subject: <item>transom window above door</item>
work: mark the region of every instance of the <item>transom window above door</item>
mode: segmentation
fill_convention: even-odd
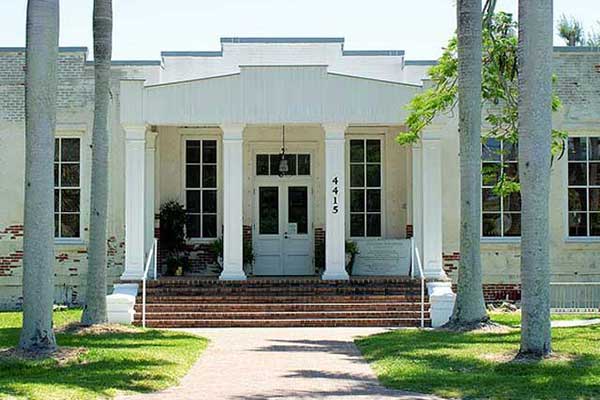
[[[187,236],[194,239],[201,238],[217,238],[217,140],[187,140],[185,151],[185,188],[187,217],[186,230]]]
[[[311,176],[311,159],[310,154],[286,154],[285,158],[288,162],[288,172],[284,175],[289,176]],[[277,176],[280,174],[279,169],[281,158],[281,154],[256,154],[256,176]]]

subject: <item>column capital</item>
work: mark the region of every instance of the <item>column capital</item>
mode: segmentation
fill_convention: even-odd
[[[146,142],[146,149],[149,150],[155,150],[156,148],[156,139],[158,135],[158,132],[148,131],[147,130],[145,138]]]
[[[421,140],[424,141],[433,141],[440,140],[442,137],[444,129],[444,126],[440,125],[435,125],[435,124],[427,127],[422,131],[421,136]]]
[[[325,132],[325,140],[336,139],[344,139],[346,128],[347,130],[348,124],[346,123],[323,123],[322,126]]]
[[[241,140],[243,136],[243,131],[245,127],[245,124],[241,124],[237,123],[238,124],[227,123],[229,124],[221,124],[220,127],[223,132],[223,140]]]
[[[134,140],[139,140],[144,141],[146,136],[146,126],[142,125],[122,125],[123,128],[125,132],[125,139],[128,141]]]

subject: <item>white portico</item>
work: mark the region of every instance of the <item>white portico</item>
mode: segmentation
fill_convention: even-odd
[[[311,275],[304,270],[316,260],[314,249],[320,219],[324,236],[324,264],[323,279],[348,279],[345,264],[345,241],[362,228],[367,240],[400,239],[410,235],[404,228],[395,230],[394,209],[402,211],[405,225],[412,226],[417,245],[421,250],[426,276],[434,278],[442,278],[441,155],[439,139],[443,132],[428,132],[419,145],[404,150],[405,158],[394,158],[399,145],[393,142],[393,134],[401,129],[406,113],[404,106],[421,88],[415,85],[360,77],[331,72],[326,65],[239,66],[239,72],[218,76],[161,84],[147,85],[142,80],[122,80],[121,85],[121,123],[126,137],[126,264],[123,279],[141,279],[144,259],[154,234],[154,215],[150,210],[157,210],[156,193],[161,191],[160,172],[156,160],[164,166],[167,147],[178,148],[192,140],[202,146],[201,138],[214,138],[215,154],[215,216],[202,214],[201,229],[212,233],[224,239],[223,270],[219,278],[227,280],[242,280],[246,278],[243,263],[244,228],[250,226],[254,246],[256,275]],[[259,164],[282,147],[279,131],[288,127],[287,148],[295,169],[305,164],[308,172],[280,177],[258,171]],[[402,175],[405,204],[398,205],[392,190],[397,175]],[[360,192],[367,196],[366,205],[355,205]],[[279,218],[271,228],[265,225],[267,218]],[[360,180],[375,180],[379,183],[364,183]],[[184,132],[176,138],[171,131]],[[371,158],[375,143],[377,155]],[[176,167],[190,167],[184,162]],[[379,230],[373,235],[370,228]]]

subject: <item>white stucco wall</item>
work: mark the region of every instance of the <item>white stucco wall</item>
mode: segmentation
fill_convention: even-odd
[[[562,109],[553,116],[554,129],[566,130],[570,136],[589,136],[600,137],[600,76],[596,71],[595,66],[600,59],[597,52],[573,49],[562,50],[557,49],[554,56],[555,72],[558,79],[555,89],[563,103]],[[555,161],[551,171],[550,217],[551,241],[550,245],[551,257],[552,281],[600,281],[600,262],[597,257],[600,250],[600,241],[596,238],[568,238],[567,201],[567,176],[568,162],[566,153],[561,159]],[[442,139],[443,145],[443,252],[447,256],[446,265],[456,267],[457,261],[452,259],[454,253],[459,253],[460,206],[459,183],[459,148],[457,122],[457,118],[451,118],[446,121],[446,132]],[[484,238],[481,244],[484,284],[511,284],[520,282],[520,242],[518,238]],[[456,280],[456,274],[453,270],[452,277]]]
[[[382,236],[386,238],[404,238],[406,234],[408,200],[410,193],[408,178],[411,172],[407,169],[410,164],[409,149],[398,145],[394,139],[400,127],[349,127],[346,134],[347,143],[353,138],[381,138],[384,158],[383,174],[384,190],[384,219]],[[158,148],[157,152],[158,170],[156,189],[156,213],[163,202],[175,200],[185,204],[183,167],[184,159],[184,139],[216,138],[220,143],[222,132],[217,128],[183,128],[160,126],[158,130]],[[325,161],[323,128],[318,125],[286,125],[286,151],[290,153],[311,153],[312,181],[313,224],[315,229],[325,229],[324,186]],[[274,125],[267,126],[249,125],[244,130],[244,178],[243,225],[253,225],[255,210],[254,197],[255,179],[255,153],[279,153],[281,148],[281,137],[282,127]],[[218,173],[219,203],[219,213],[218,226],[222,220],[222,164],[220,164]],[[223,151],[219,142],[219,152]]]

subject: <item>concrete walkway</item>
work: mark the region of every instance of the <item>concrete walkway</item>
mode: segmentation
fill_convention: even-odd
[[[385,389],[381,385],[353,342],[354,337],[381,332],[385,329],[371,328],[285,328],[271,329],[267,328],[239,329],[185,329],[190,332],[209,338],[211,344],[178,386],[153,394],[119,397],[123,400],[153,399],[170,400],[196,399],[211,400],[322,399],[374,399],[431,400],[433,397]]]
[[[583,327],[593,325],[600,324],[600,319],[579,319],[575,320],[561,320],[551,321],[551,327],[563,328],[564,327]]]

